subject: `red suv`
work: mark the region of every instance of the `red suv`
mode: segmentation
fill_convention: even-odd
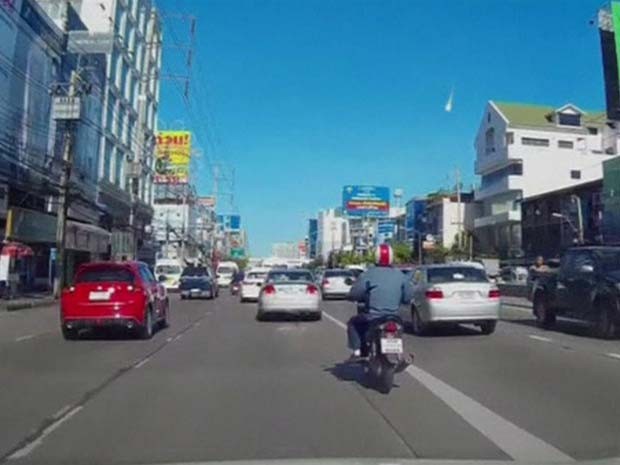
[[[63,336],[67,339],[76,339],[81,328],[111,327],[119,327],[136,331],[142,339],[151,339],[156,326],[166,327],[168,323],[169,302],[165,287],[157,282],[147,265],[142,262],[94,262],[80,266],[75,276],[74,284],[63,290],[61,300],[61,323]]]

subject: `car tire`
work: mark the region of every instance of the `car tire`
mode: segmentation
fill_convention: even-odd
[[[166,305],[164,314],[163,318],[160,322],[159,325],[160,329],[164,329],[169,327],[169,323],[168,318],[170,306],[169,307],[169,302],[166,302]]]
[[[482,334],[486,335],[490,335],[491,334],[495,331],[497,324],[497,320],[488,320],[480,324],[480,329]]]
[[[79,338],[79,334],[77,330],[75,329],[70,329],[63,326],[62,325],[61,330],[64,339],[67,340],[76,340]]]
[[[144,324],[140,326],[138,331],[139,333],[139,338],[144,340],[148,340],[152,338],[154,330],[153,325],[153,316],[150,307],[145,314],[145,319]]]
[[[599,317],[596,322],[595,327],[595,332],[596,336],[602,339],[612,339],[616,336],[618,327],[616,322],[614,318],[613,312],[608,305],[603,307],[603,309]]]
[[[311,321],[321,321],[322,319],[322,312],[318,312],[316,313],[311,315]]]
[[[266,317],[264,313],[259,311],[256,315],[256,320],[261,322],[266,321]]]
[[[411,312],[411,325],[412,333],[418,336],[422,336],[427,334],[429,329],[428,324],[424,323],[421,319],[419,312],[415,307],[412,307]]]
[[[534,314],[536,318],[537,325],[541,328],[546,329],[550,329],[555,324],[556,320],[556,316],[555,312],[546,304],[545,299],[541,296],[537,296],[534,300]]]

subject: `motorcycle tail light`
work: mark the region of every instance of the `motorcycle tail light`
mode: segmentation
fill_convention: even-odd
[[[398,330],[398,325],[397,323],[393,321],[388,321],[384,326],[384,331],[388,332],[389,333],[396,333]]]

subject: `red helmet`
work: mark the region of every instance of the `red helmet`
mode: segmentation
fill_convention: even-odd
[[[392,247],[388,244],[381,244],[376,248],[375,253],[375,262],[377,266],[382,266],[386,267],[391,265],[393,261],[393,252]]]

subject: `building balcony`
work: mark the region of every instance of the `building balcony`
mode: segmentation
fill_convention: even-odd
[[[478,153],[474,165],[475,174],[480,175],[500,169],[514,162],[515,158],[510,156],[509,151],[505,148],[500,148],[484,153],[485,154]]]
[[[494,226],[511,223],[520,223],[521,219],[521,210],[511,210],[507,211],[474,219],[474,228],[480,228]]]
[[[523,189],[523,176],[519,175],[506,175],[498,180],[480,187],[475,190],[475,200],[480,201],[494,196],[512,191],[519,191]]]

